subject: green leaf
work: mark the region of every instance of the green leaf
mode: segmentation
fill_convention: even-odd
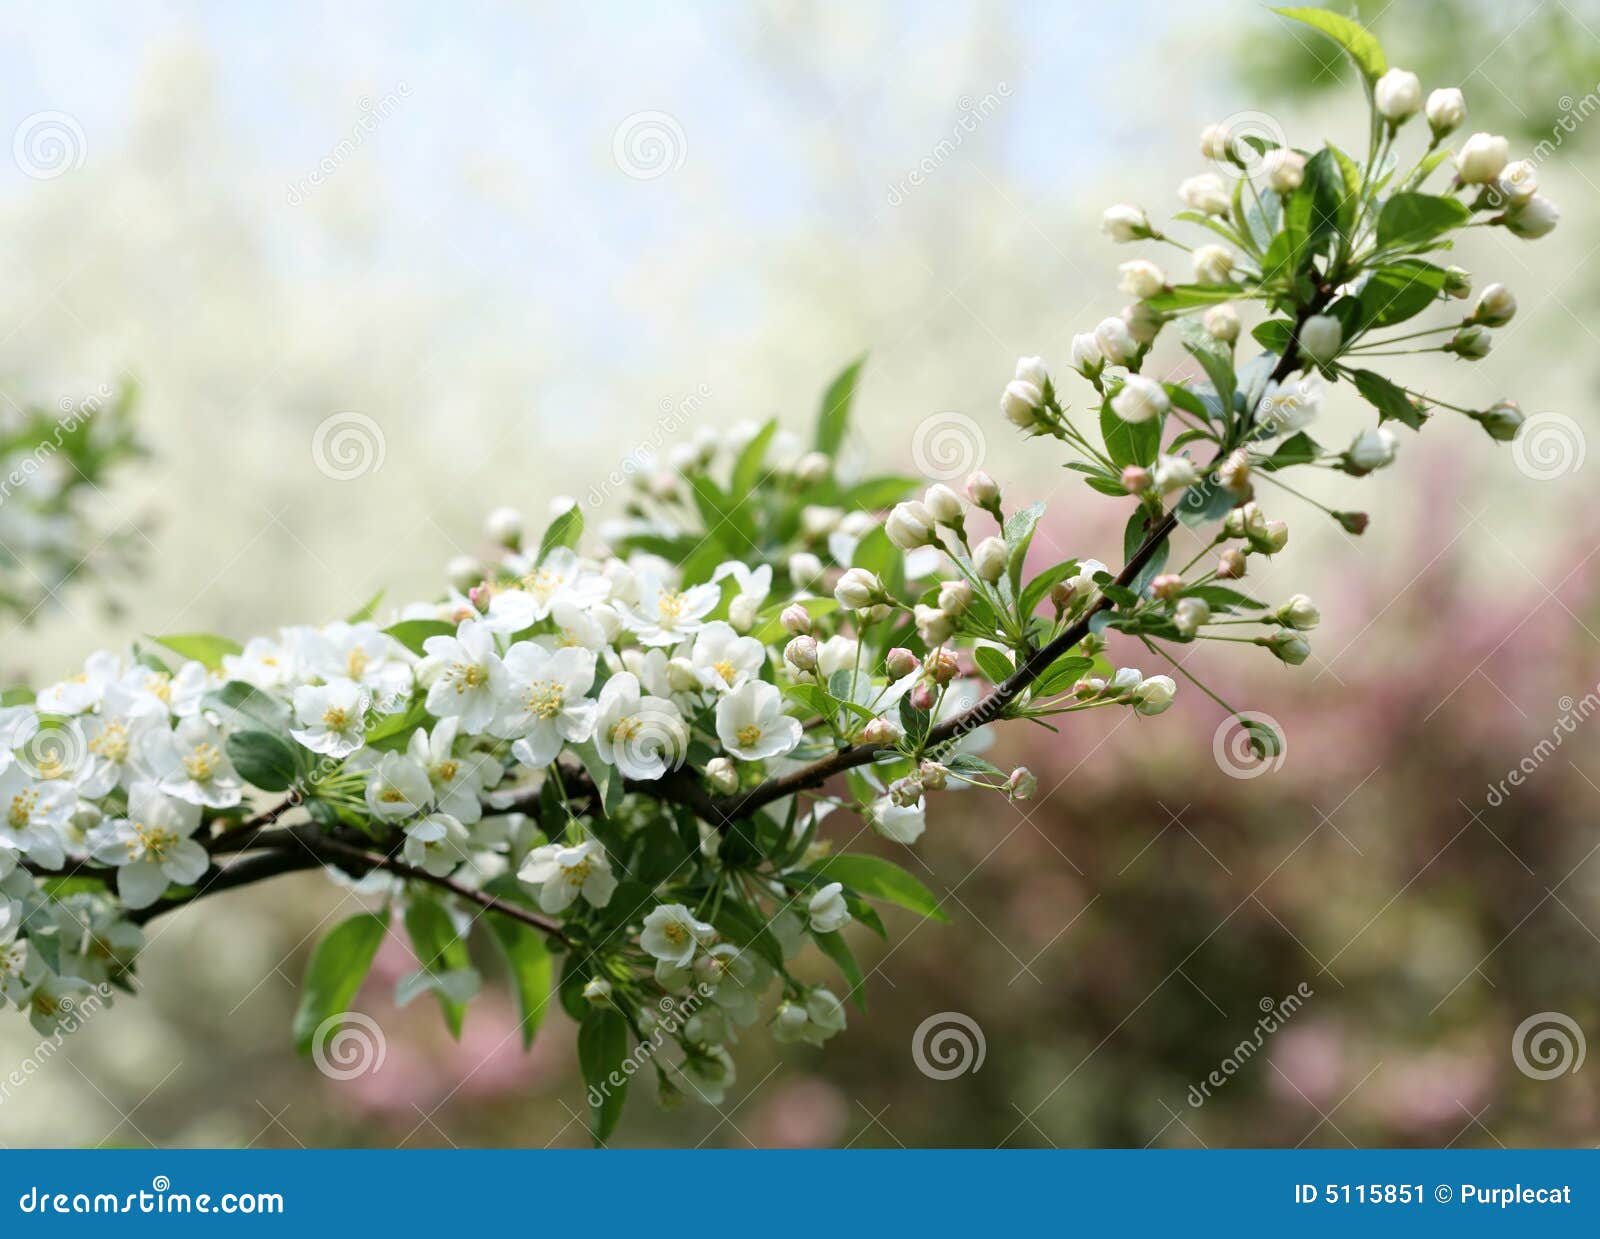
[[[1063,655],[1050,664],[1034,683],[1033,694],[1035,699],[1052,696],[1069,688],[1087,671],[1093,666],[1093,659],[1086,656],[1069,653]]]
[[[591,740],[569,745],[570,749],[579,759],[600,794],[602,807],[606,815],[610,816],[620,804],[625,791],[624,778],[619,769],[601,759],[595,743]]]
[[[770,419],[748,443],[735,463],[731,476],[731,493],[736,496],[750,494],[764,479],[763,468],[768,447],[778,428],[777,419]]]
[[[710,921],[724,937],[738,945],[753,950],[769,964],[781,971],[783,966],[782,950],[777,940],[770,932],[765,921],[741,905],[726,900]]]
[[[419,727],[425,727],[430,717],[426,709],[425,699],[420,697],[410,703],[407,708],[393,713],[377,716],[365,732],[364,741],[370,747],[384,749],[402,747]]]
[[[839,500],[839,506],[848,509],[877,510],[889,507],[903,499],[919,483],[919,479],[899,476],[883,476],[862,481],[845,490]]]
[[[1144,422],[1130,423],[1123,420],[1115,413],[1109,398],[1102,403],[1100,414],[1100,428],[1108,456],[1119,469],[1135,464],[1147,466],[1153,463],[1159,451],[1162,419],[1152,417]]]
[[[1214,609],[1230,610],[1237,609],[1264,609],[1265,604],[1227,587],[1211,584],[1186,587],[1178,596],[1183,597],[1196,597],[1205,601]]]
[[[918,879],[890,861],[872,855],[845,853],[826,858],[811,868],[811,872],[827,882],[838,881],[858,893],[897,905],[936,921],[948,922],[950,918],[941,908],[937,899]]]
[[[422,972],[438,980],[445,974],[473,971],[466,944],[457,934],[448,914],[435,899],[414,895],[404,917],[404,923]],[[451,986],[440,984],[434,991],[452,1037],[459,1039],[467,1001]]]
[[[814,448],[830,456],[836,455],[843,441],[848,425],[851,408],[860,372],[866,359],[864,354],[848,366],[832,381],[823,396],[818,414],[814,439]]]
[[[791,601],[783,600],[770,604],[760,612],[757,622],[750,635],[763,644],[770,644],[786,640],[788,633],[781,620],[782,611],[798,602],[814,620],[837,610],[838,604],[835,598],[829,596],[808,598]]]
[[[276,792],[287,790],[298,775],[299,768],[295,750],[275,733],[259,730],[247,730],[231,733],[224,742],[227,754],[241,778],[263,790]]]
[[[357,624],[371,620],[375,614],[378,607],[381,603],[386,591],[380,588],[357,610],[347,617],[347,624]]]
[[[984,646],[980,645],[973,648],[974,659],[981,673],[994,684],[999,685],[1009,678],[1014,669],[1010,659],[1003,653],[992,646]]]
[[[1389,326],[1406,321],[1429,307],[1440,295],[1448,278],[1447,272],[1438,266],[1419,260],[1403,260],[1385,266],[1372,273],[1362,288],[1358,300],[1360,309],[1359,324],[1361,330]]]
[[[1053,586],[1077,573],[1078,563],[1077,559],[1068,559],[1045,570],[1035,577],[1023,590],[1020,596],[1019,610],[1024,619],[1032,614]]]
[[[243,681],[228,681],[218,689],[204,695],[201,702],[202,708],[215,712],[226,728],[247,730],[257,728],[280,734],[287,734],[290,720],[289,706],[278,698]]]
[[[491,910],[486,919],[506,958],[513,992],[517,1003],[519,1022],[524,1050],[531,1046],[550,1003],[554,974],[553,962],[542,933],[527,924]],[[486,884],[485,891],[504,902],[532,907],[527,891],[513,875],[507,874]]]
[[[223,655],[236,655],[242,652],[242,645],[232,640],[215,634],[174,634],[166,636],[151,636],[152,640],[188,659],[200,662],[209,670],[221,670]]]
[[[1231,356],[1219,348],[1191,339],[1184,341],[1184,347],[1201,366],[1207,375],[1218,398],[1225,417],[1232,408],[1237,381]],[[1149,464],[1149,460],[1136,463]],[[1159,444],[1159,430],[1156,437]]]
[[[1241,294],[1245,290],[1235,284],[1183,284],[1177,285],[1144,300],[1144,304],[1158,312],[1165,313],[1228,301]]]
[[[1349,54],[1363,74],[1373,83],[1387,71],[1386,58],[1380,43],[1369,31],[1351,19],[1324,9],[1323,8],[1275,8],[1273,12],[1312,27],[1335,41]]]
[[[558,547],[575,548],[583,535],[584,523],[581,509],[575,504],[554,518],[544,532],[539,545],[537,562],[542,563],[550,551]]]
[[[588,1091],[591,1133],[597,1145],[603,1143],[614,1131],[625,1104],[630,1078],[622,1069],[628,1052],[629,1032],[626,1018],[619,1012],[609,1007],[590,1010],[583,1018],[578,1035],[578,1051],[580,1066]]]
[[[423,655],[425,640],[435,636],[453,636],[457,631],[456,625],[442,620],[412,619],[398,622],[382,631],[415,654]]]
[[[327,1022],[348,1013],[350,1005],[361,985],[387,929],[388,918],[385,912],[360,914],[342,922],[326,934],[313,951],[301,987],[301,999],[293,1021],[293,1036],[297,1051],[303,1055],[310,1053],[319,1037],[325,1045],[334,1027],[323,1028]]]
[[[1353,370],[1348,373],[1361,395],[1379,410],[1381,423],[1387,420],[1398,420],[1416,430],[1421,430],[1425,419],[1403,390],[1388,379],[1376,372],[1365,370]]]
[[[851,566],[863,568],[877,575],[891,596],[896,598],[904,589],[904,554],[889,539],[883,526],[879,525],[873,528],[860,538],[853,553]]]
[[[849,987],[847,996],[864,1015],[868,1011],[863,974],[850,948],[840,932],[829,933],[813,932],[811,936],[818,946],[839,968]]]
[[[1044,503],[1037,502],[1017,511],[1006,518],[1003,529],[1004,540],[1009,550],[1007,565],[1013,592],[1019,589],[1025,559],[1039,522],[1045,511]]]
[[[1262,322],[1253,329],[1251,334],[1263,347],[1280,356],[1287,350],[1293,333],[1293,323],[1284,319],[1271,319]]]
[[[1258,467],[1269,473],[1287,467],[1307,464],[1317,459],[1322,449],[1303,431],[1295,434],[1283,442],[1269,458],[1261,462]]]
[[[1400,246],[1422,246],[1445,232],[1466,222],[1470,217],[1469,208],[1458,199],[1412,192],[1393,194],[1382,207],[1377,224],[1377,245],[1382,249]]]

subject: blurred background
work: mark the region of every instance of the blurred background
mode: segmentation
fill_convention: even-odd
[[[1360,89],[1333,49],[1253,3],[739,5],[280,4],[267,11],[135,0],[112,8],[14,2],[0,14],[0,229],[0,419],[6,433],[137,383],[135,447],[97,439],[7,499],[4,682],[41,684],[74,671],[86,651],[159,631],[253,632],[346,615],[382,586],[393,600],[436,593],[448,557],[475,548],[484,510],[588,494],[635,452],[773,413],[803,429],[830,374],[868,349],[851,452],[909,474],[978,465],[1051,504],[1047,538],[1060,551],[1117,559],[1124,514],[1002,425],[994,401],[1020,353],[1065,367],[1070,337],[1118,308],[1115,249],[1096,230],[1101,207],[1123,199],[1168,212],[1206,122],[1255,113],[1302,145],[1363,140]],[[1286,495],[1269,502],[1295,529],[1290,553],[1247,583],[1260,596],[1311,593],[1326,615],[1302,669],[1196,651],[1194,670],[1283,726],[1287,753],[1267,770],[1241,762],[1217,708],[1192,689],[1161,719],[1081,714],[1062,734],[1007,732],[991,756],[1036,770],[1040,797],[1015,807],[948,797],[918,850],[893,850],[947,902],[950,927],[890,914],[891,943],[861,939],[873,1010],[821,1053],[748,1037],[725,1105],[663,1112],[639,1089],[616,1139],[664,1145],[1541,1145],[1600,1141],[1600,1075],[1540,1058],[1551,1023],[1574,1051],[1600,1032],[1599,843],[1600,517],[1585,437],[1593,425],[1600,192],[1600,3],[1576,0],[1388,5],[1372,22],[1396,63],[1467,92],[1469,127],[1506,132],[1564,211],[1560,231],[1538,246],[1483,229],[1455,261],[1514,290],[1522,309],[1480,364],[1418,359],[1403,373],[1471,408],[1510,394],[1546,418],[1541,440],[1514,451],[1444,414],[1380,477],[1323,496],[1371,512],[1372,530],[1355,540]],[[361,999],[389,1034],[381,1070],[339,1082],[293,1056],[287,1030],[311,933],[335,897],[317,878],[293,876],[169,922],[143,962],[144,996],[89,1024],[0,1107],[0,1145],[583,1145],[573,1027],[556,1015],[524,1057],[509,1002],[481,998],[454,1044],[422,1004],[394,1013],[390,986],[411,964],[383,955]],[[954,1014],[984,1055],[950,1077],[917,1053]],[[1369,414],[1340,389],[1319,439],[1336,444]],[[0,1021],[0,1062],[34,1051],[25,1022]],[[1293,1012],[1264,1034],[1259,1021],[1293,994]]]

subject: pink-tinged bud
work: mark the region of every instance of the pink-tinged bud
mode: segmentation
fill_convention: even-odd
[[[966,493],[973,503],[984,509],[991,509],[998,505],[1000,498],[1000,489],[992,477],[984,471],[980,470],[972,473],[967,479],[965,485]]]
[[[1061,581],[1052,586],[1049,592],[1049,598],[1054,609],[1058,616],[1070,608],[1076,598],[1076,591],[1073,585],[1065,581]]]
[[[468,597],[474,608],[481,613],[486,613],[490,605],[492,594],[488,584],[481,584],[468,591]]]
[[[1184,582],[1180,574],[1166,573],[1155,576],[1150,585],[1150,592],[1154,597],[1162,599],[1170,599],[1182,590]]]
[[[1230,547],[1221,554],[1215,574],[1218,579],[1228,580],[1242,578],[1246,572],[1246,556],[1238,547]]]
[[[1151,473],[1147,468],[1136,465],[1129,465],[1123,469],[1121,476],[1122,485],[1131,494],[1139,494],[1150,488],[1153,481]]]
[[[899,679],[918,669],[919,663],[917,656],[909,649],[902,647],[894,647],[888,651],[885,661],[886,669],[891,678]]]
[[[930,653],[924,661],[924,670],[937,685],[945,685],[955,678],[959,671],[959,666],[955,653],[943,647]]]
[[[948,768],[941,764],[930,760],[925,760],[919,765],[918,776],[923,787],[931,791],[937,791],[944,790],[947,785],[948,775]]]
[[[895,744],[902,738],[903,733],[899,727],[886,717],[881,716],[871,719],[863,728],[860,737],[865,744]]]
[[[780,615],[780,620],[785,630],[795,636],[809,634],[812,628],[812,620],[809,612],[802,604],[794,603],[784,609]]]
[[[1249,456],[1242,448],[1230,454],[1218,467],[1216,476],[1219,484],[1225,489],[1235,494],[1248,495],[1251,489],[1250,473],[1251,469]]]
[[[909,701],[913,708],[920,711],[931,711],[937,700],[936,692],[932,686],[924,682],[915,686],[909,695]]]
[[[1106,683],[1103,678],[1094,677],[1083,679],[1076,682],[1072,691],[1074,696],[1080,700],[1092,700],[1102,695],[1106,688]]]
[[[1369,524],[1369,515],[1363,512],[1334,512],[1335,518],[1346,532],[1359,536],[1364,533]]]
[[[1007,786],[1008,792],[1013,800],[1029,800],[1037,790],[1037,779],[1028,768],[1019,766],[1012,771],[1008,779]]]

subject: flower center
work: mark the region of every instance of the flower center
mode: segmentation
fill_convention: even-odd
[[[685,600],[683,594],[669,593],[661,595],[658,604],[658,613],[662,621],[669,624],[682,617],[685,607]]]
[[[8,813],[8,822],[11,828],[20,830],[29,826],[38,797],[37,791],[27,790],[14,795],[11,801]]]
[[[675,946],[682,946],[688,939],[688,932],[682,924],[674,921],[666,924],[663,928],[663,933],[667,940]]]
[[[170,677],[163,673],[154,673],[146,679],[146,690],[165,703],[171,704],[171,684]]]
[[[468,690],[482,687],[488,679],[487,671],[480,665],[468,663],[454,663],[450,669],[449,678],[458,693],[463,693]]]
[[[129,741],[126,725],[119,719],[107,723],[103,731],[88,743],[90,750],[112,762],[119,764],[127,760],[129,752]]]
[[[144,858],[158,863],[164,860],[169,851],[178,845],[179,837],[171,828],[149,826],[143,823],[136,822],[131,825],[135,838],[127,844],[127,848],[130,859],[136,858],[141,852]]]
[[[441,782],[451,782],[458,774],[460,763],[453,759],[447,759],[434,766],[433,771],[436,779]]]
[[[547,720],[553,718],[561,712],[564,707],[564,687],[549,681],[536,681],[529,689],[526,699],[528,712],[539,718]]]
[[[736,733],[736,738],[741,747],[749,748],[757,744],[761,739],[763,734],[761,728],[752,724],[748,724],[738,729]]]
[[[731,661],[725,659],[713,663],[712,667],[726,684],[731,685],[736,673],[736,668]]]
[[[324,726],[331,730],[338,731],[345,729],[349,722],[349,716],[347,711],[340,707],[329,707],[324,713],[322,720]]]
[[[571,886],[580,887],[592,873],[593,863],[589,858],[585,857],[565,870],[565,881]]]
[[[612,742],[626,742],[637,736],[642,728],[642,724],[638,716],[629,716],[618,720],[610,729],[609,737]]]
[[[359,680],[371,662],[371,657],[364,649],[357,647],[351,650],[347,658],[347,670],[349,678]]]
[[[190,753],[182,759],[182,763],[190,778],[198,782],[203,782],[213,777],[220,763],[221,755],[216,746],[208,742],[203,742],[194,746]]]

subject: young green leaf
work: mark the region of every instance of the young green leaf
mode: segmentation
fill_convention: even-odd
[[[627,1022],[620,1012],[610,1008],[591,1009],[583,1018],[578,1033],[579,1064],[588,1089],[591,1133],[596,1143],[601,1144],[613,1134],[626,1100],[630,1077],[622,1069],[628,1051],[629,1033]]]
[[[337,1029],[337,1021],[349,1013],[350,1005],[361,985],[387,929],[388,917],[385,913],[361,913],[340,923],[324,936],[313,951],[301,987],[301,998],[292,1025],[295,1047],[300,1054],[309,1054],[317,1043],[324,1045]]]
[[[818,415],[814,439],[814,449],[831,456],[836,455],[847,431],[851,408],[860,372],[866,359],[865,354],[848,366],[835,378],[824,393]]]
[[[166,636],[154,636],[150,639],[186,658],[199,662],[209,670],[220,671],[224,655],[236,655],[242,652],[242,646],[233,640],[214,634],[174,634]]]
[[[414,896],[405,914],[404,922],[422,973],[439,982],[445,974],[471,972],[472,966],[465,942],[458,936],[449,915],[437,901],[430,898]],[[468,996],[464,996],[451,985],[440,984],[434,989],[448,1029],[453,1037],[459,1039]]]
[[[826,858],[812,867],[811,872],[825,882],[838,881],[860,894],[895,904],[933,920],[947,922],[951,919],[941,908],[937,899],[918,879],[890,861],[872,855],[844,853]]]

